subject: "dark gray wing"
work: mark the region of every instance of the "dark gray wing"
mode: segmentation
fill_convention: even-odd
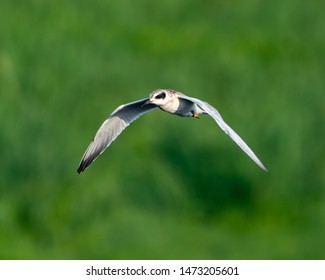
[[[267,172],[269,171],[267,169],[255,154],[250,148],[233,129],[227,125],[223,119],[220,114],[216,109],[206,102],[200,100],[196,98],[189,97],[185,95],[176,93],[176,95],[180,98],[194,102],[196,104],[214,119],[224,132],[243,150],[260,168]]]
[[[148,98],[119,106],[105,121],[101,126],[97,132],[92,142],[91,142],[82,158],[77,171],[79,173],[83,171],[109,146],[126,127],[138,118],[145,113],[157,108],[157,106],[153,104],[149,104],[142,106],[148,99]]]

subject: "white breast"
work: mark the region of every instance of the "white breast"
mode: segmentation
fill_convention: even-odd
[[[198,113],[197,106],[192,102],[188,100],[176,98],[173,98],[173,99],[161,107],[161,109],[167,112],[181,116],[186,117],[191,117],[193,116],[193,112]]]
[[[161,109],[165,111],[173,114],[174,113],[178,110],[180,103],[178,98],[172,98],[171,100],[164,105],[160,106]]]

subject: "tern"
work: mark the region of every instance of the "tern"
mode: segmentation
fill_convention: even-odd
[[[231,127],[227,125],[218,111],[208,103],[192,97],[187,96],[175,90],[169,89],[158,89],[149,94],[149,98],[143,99],[122,105],[115,109],[110,116],[106,119],[97,132],[93,140],[89,145],[82,158],[77,170],[78,174],[85,170],[118,136],[127,126],[144,114],[157,108],[169,113],[183,117],[190,117],[199,118],[199,115],[206,114],[210,115],[227,135],[263,170],[269,172],[263,164],[251,149]]]

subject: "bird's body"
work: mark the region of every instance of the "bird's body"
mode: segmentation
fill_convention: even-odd
[[[160,109],[166,112],[180,116],[185,117],[198,117],[198,115],[202,114],[206,114],[206,112],[197,106],[197,104],[192,101],[186,99],[180,98],[178,97],[184,96],[186,96],[185,95],[174,90],[165,90],[166,94],[165,98],[162,101],[164,102],[156,102]],[[155,104],[155,99],[154,101],[155,96],[159,94],[162,90],[159,89],[152,92],[149,99],[150,100],[154,100],[147,103],[151,103]]]
[[[150,94],[149,98],[140,100],[119,106],[108,118],[102,125],[97,132],[93,140],[87,149],[81,161],[77,171],[79,173],[83,171],[106,149],[127,126],[135,120],[145,113],[157,108],[169,113],[184,117],[192,117],[199,118],[199,115],[204,114],[210,115],[231,139],[261,168],[267,172],[266,168],[244,141],[225,123],[220,114],[216,109],[207,103],[195,98],[187,96],[174,90],[170,90],[157,89]]]

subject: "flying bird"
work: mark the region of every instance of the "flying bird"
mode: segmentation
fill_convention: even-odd
[[[206,114],[210,115],[227,135],[263,170],[269,172],[263,164],[249,147],[234,130],[227,125],[217,110],[206,102],[192,97],[187,96],[175,90],[169,89],[157,89],[152,92],[148,98],[143,99],[122,105],[115,109],[110,116],[106,119],[97,132],[93,140],[89,145],[82,158],[77,171],[79,173],[85,170],[117,137],[127,126],[145,113],[158,108],[164,111],[178,116],[199,118],[199,115]]]

